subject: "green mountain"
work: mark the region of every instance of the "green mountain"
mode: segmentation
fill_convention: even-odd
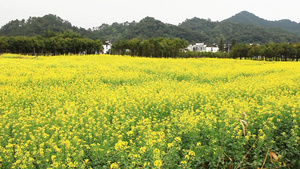
[[[0,36],[30,36],[28,37],[41,35],[43,34],[47,31],[52,31],[57,33],[62,32],[67,30],[71,30],[77,33],[79,33],[85,36],[89,35],[88,31],[83,28],[79,28],[74,26],[69,22],[57,16],[52,14],[49,14],[42,17],[30,17],[29,19],[25,20],[14,20],[1,27],[0,32]]]
[[[268,23],[252,14],[245,12],[239,14],[222,22],[211,22],[213,21],[197,18],[187,19],[178,25],[167,24],[155,19],[151,17],[147,17],[138,22],[130,22],[107,24],[102,24],[101,26],[90,29],[79,28],[55,15],[50,14],[43,17],[32,17],[27,20],[14,20],[1,27],[0,32],[0,36],[37,36],[45,34],[45,32],[62,32],[70,29],[73,33],[78,33],[85,37],[96,40],[96,39],[107,40],[114,42],[125,39],[140,38],[147,39],[160,37],[185,39],[191,43],[197,42],[214,43],[218,43],[222,37],[225,43],[229,43],[233,40],[235,40],[239,43],[265,43],[274,42],[278,43],[283,42],[300,42],[300,36],[290,32],[282,28],[278,28],[262,25]],[[244,24],[239,22],[244,20],[248,20]],[[261,23],[259,25],[254,23]]]
[[[207,35],[198,31],[191,30],[183,28],[173,25],[164,23],[151,17],[147,17],[138,22],[114,23],[111,25],[104,24],[94,30],[93,33],[98,36],[102,39],[108,39],[114,41],[125,39],[140,38],[147,39],[160,37],[171,38],[179,38],[184,39],[188,41],[205,41],[209,39]]]
[[[251,13],[246,11],[243,11],[223,21],[229,21],[235,23],[240,23],[249,24],[257,26],[260,26],[268,28],[281,28],[285,30],[289,31],[296,34],[300,36],[300,23],[297,23],[290,20],[286,19],[275,21],[269,21],[261,18]]]
[[[184,28],[200,32],[205,34],[210,37],[208,42],[214,43],[212,42],[218,42],[222,38],[226,43],[230,43],[232,40],[236,40],[239,43],[261,43],[261,44],[270,42],[274,42],[278,43],[283,42],[297,42],[300,40],[300,36],[294,34],[285,30],[272,28],[268,28],[260,26],[256,26],[252,24],[236,23],[228,21],[216,22],[212,22],[208,20],[197,18],[193,18],[191,19],[187,19],[185,22],[181,23],[178,27]]]

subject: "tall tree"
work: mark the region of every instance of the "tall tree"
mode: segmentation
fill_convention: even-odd
[[[231,42],[231,48],[235,46],[236,44],[236,39],[233,39]]]
[[[248,50],[248,55],[250,58],[259,59],[260,54],[260,50],[261,50],[260,46],[256,44],[252,44],[252,47],[251,45],[249,52]]]
[[[6,37],[0,37],[0,53],[7,53],[8,51],[9,45],[8,38]]]
[[[219,42],[219,51],[222,52],[224,51],[224,42],[222,37]]]

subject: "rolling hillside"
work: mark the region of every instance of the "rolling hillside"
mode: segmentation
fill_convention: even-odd
[[[284,42],[300,42],[300,32],[297,34],[300,29],[296,29],[299,24],[287,20],[275,21],[267,21],[258,17],[253,14],[244,11],[232,17],[221,22],[213,22],[210,20],[196,18],[187,19],[178,25],[167,24],[155,19],[151,17],[146,17],[138,22],[130,22],[106,24],[90,29],[79,28],[73,25],[69,22],[55,15],[50,14],[42,17],[31,17],[26,20],[14,20],[1,27],[0,32],[0,36],[41,36],[47,31],[60,32],[68,30],[78,33],[85,37],[96,40],[96,39],[107,40],[114,42],[124,39],[141,38],[146,39],[160,37],[185,39],[191,43],[196,42],[217,43],[222,38],[225,43],[229,43],[233,40],[235,40],[239,43],[266,43],[273,42],[277,43]],[[289,23],[293,24],[284,24],[286,28],[276,26],[284,22]]]
[[[287,19],[284,19],[276,21],[269,21],[259,17],[251,13],[246,11],[243,11],[223,21],[229,21],[234,23],[238,23],[251,24],[256,26],[260,26],[268,28],[281,28],[288,31],[292,32],[298,35],[300,35],[300,23],[297,23]]]

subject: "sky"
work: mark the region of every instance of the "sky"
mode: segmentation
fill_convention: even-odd
[[[210,19],[213,21],[221,21],[230,17],[240,12],[245,10],[267,20],[272,20],[289,19],[298,23],[300,22],[300,14],[299,9],[300,1],[296,0],[275,1],[273,0],[193,0],[0,0],[0,27],[8,23],[9,21],[18,19],[20,20],[24,19],[26,20],[30,17],[41,17],[48,14],[54,14],[70,22],[74,26],[85,28],[91,28],[100,26],[104,23],[111,24],[114,22],[122,23],[127,21],[130,22],[135,21],[137,22],[146,17],[149,16],[166,23],[177,25],[188,19],[195,17],[206,19]]]

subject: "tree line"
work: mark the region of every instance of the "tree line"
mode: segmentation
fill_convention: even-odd
[[[0,37],[0,53],[17,53],[21,54],[42,55],[47,55],[72,54],[91,54],[98,53],[102,51],[102,42],[99,40],[92,40],[84,37],[79,34],[75,33],[69,30],[59,33],[55,33],[51,31],[47,31],[41,36],[30,37],[22,36],[14,36],[8,37],[4,36]]]
[[[294,60],[298,61],[300,58],[300,42],[298,43],[267,43],[263,45],[253,44],[250,45],[246,44],[238,44],[233,47],[232,48],[229,54],[229,57],[236,59],[236,58],[243,59],[261,60],[274,61],[294,61]]]
[[[158,57],[163,57],[167,58],[172,57],[180,57],[184,49],[188,46],[188,42],[186,40],[182,40],[178,38],[171,39],[169,38],[164,38],[160,37],[158,38],[144,39],[134,38],[130,40],[122,40],[117,42],[113,44],[112,48],[113,54],[119,54],[123,55],[127,54],[133,56]]]
[[[184,52],[181,56],[187,58],[207,57],[212,58],[222,58],[245,59],[254,60],[277,61],[299,61],[300,57],[300,42],[296,43],[267,43],[263,45],[255,44],[241,44],[243,43],[236,44],[235,45],[236,41],[232,41],[232,44],[227,44],[220,47],[221,42],[219,45],[220,51],[215,53],[209,52],[194,52],[188,51]],[[230,47],[229,49],[227,48]]]
[[[224,51],[229,51],[229,49],[223,50],[225,49],[223,39],[220,40],[219,48],[224,49],[216,53],[208,52],[192,52],[185,49],[189,44],[186,40],[175,38],[167,38],[159,37],[149,39],[135,38],[128,40],[124,39],[114,43],[110,52],[112,54],[128,55],[135,56],[154,57],[177,58],[197,58],[197,57],[247,59],[274,61],[298,61],[300,58],[300,42],[296,43],[267,43],[263,45],[255,44],[236,44],[235,40],[232,41],[231,48],[229,53],[223,52]],[[103,49],[101,40],[93,40],[86,38],[81,35],[70,30],[57,33],[51,31],[47,31],[41,36],[30,37],[22,36],[13,36],[9,37],[5,36],[0,37],[0,53],[15,53],[37,55],[47,55],[72,54],[88,54],[101,53]],[[227,43],[225,46],[230,47]]]
[[[221,39],[219,46],[221,50],[215,53],[209,52],[201,52],[189,51],[185,48],[188,46],[188,42],[177,38],[173,39],[159,37],[161,38],[153,38],[148,40],[144,39],[134,38],[130,40],[122,40],[117,42],[113,44],[112,49],[112,54],[116,54],[136,56],[153,57],[178,58],[198,58],[202,57],[215,58],[222,58],[245,59],[259,60],[274,61],[298,61],[300,58],[300,43],[267,43],[263,45],[255,44],[234,44],[237,42],[233,39],[232,44],[226,44],[225,47]],[[230,47],[230,50],[227,48]]]

